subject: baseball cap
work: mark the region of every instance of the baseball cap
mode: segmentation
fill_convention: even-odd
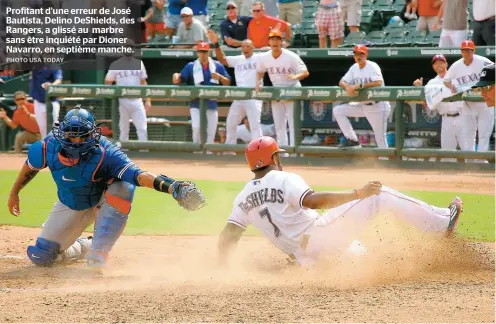
[[[440,54],[438,54],[434,56],[431,61],[431,64],[434,64],[434,62],[439,61],[447,62],[447,61],[444,55]]]
[[[473,41],[471,40],[466,40],[464,41],[463,41],[461,45],[461,49],[466,49],[475,50],[475,45]]]
[[[199,51],[206,51],[210,50],[210,46],[209,43],[205,42],[199,42],[197,45],[196,50]]]
[[[235,2],[231,1],[229,1],[228,3],[227,1],[226,8],[226,9],[230,7],[238,8],[237,7],[237,6]]]
[[[355,45],[354,48],[353,52],[363,53],[364,54],[368,55],[368,48],[364,45]]]
[[[269,34],[269,39],[273,37],[278,37],[282,39],[282,33],[280,31],[276,30],[271,30]]]
[[[493,64],[484,67],[479,76],[480,78],[478,82],[472,86],[472,89],[475,88],[487,86],[496,84],[495,83],[495,64]]]
[[[193,13],[192,9],[188,7],[185,7],[181,9],[180,14],[181,15],[186,15],[190,16],[191,15],[192,17]]]

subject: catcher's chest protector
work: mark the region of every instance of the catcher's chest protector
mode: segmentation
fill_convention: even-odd
[[[46,163],[57,186],[58,197],[61,202],[73,210],[84,210],[93,207],[99,202],[106,187],[106,183],[94,178],[100,166],[105,154],[104,148],[99,147],[88,157],[84,160],[80,160],[76,165],[72,166],[63,163],[63,158],[58,155],[62,148],[56,139],[52,138],[47,141],[46,152]]]

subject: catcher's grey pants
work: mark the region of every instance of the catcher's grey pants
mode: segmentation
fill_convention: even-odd
[[[40,237],[50,241],[56,242],[60,244],[60,249],[63,251],[69,248],[80,236],[84,230],[90,226],[94,222],[99,211],[97,206],[101,206],[104,200],[96,206],[89,209],[79,211],[71,209],[58,200],[57,200],[42,228],[41,232],[39,236]]]
[[[106,195],[102,193],[102,197],[98,204],[91,208],[84,210],[73,210],[58,200],[55,204],[47,219],[43,225],[39,237],[60,244],[60,251],[71,250],[74,244],[79,245],[76,241],[89,226],[94,223],[100,211],[102,211],[106,208],[100,209],[106,203],[112,206],[112,203],[108,201]],[[107,190],[107,193],[111,193],[112,191],[119,192],[123,191],[123,186],[126,187],[125,182],[121,181],[114,181]]]

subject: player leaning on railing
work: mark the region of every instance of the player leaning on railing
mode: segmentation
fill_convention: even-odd
[[[193,183],[175,180],[163,175],[157,175],[142,170],[131,161],[118,147],[101,135],[101,129],[96,125],[93,115],[87,110],[77,106],[67,113],[60,125],[53,128],[46,138],[31,145],[27,158],[11,191],[8,203],[9,212],[16,217],[21,215],[19,192],[43,169],[48,167],[57,186],[58,199],[44,224],[35,244],[27,248],[28,257],[35,264],[41,266],[50,266],[59,261],[65,262],[87,258],[88,266],[99,269],[106,265],[108,254],[123,231],[130,213],[136,187],[140,186],[171,194],[178,203],[187,210],[197,210],[205,204],[205,199],[202,193]],[[83,231],[95,221],[93,238],[80,237]]]
[[[386,137],[387,125],[387,120],[391,112],[391,108],[388,101],[380,101],[368,100],[366,101],[353,101],[341,104],[333,108],[333,114],[342,132],[346,139],[340,146],[341,148],[360,147],[358,138],[348,118],[351,117],[366,117],[373,130],[378,148],[388,148]],[[378,64],[372,61],[368,60],[368,48],[364,45],[356,45],[353,50],[355,63],[350,68],[340,81],[339,86],[345,90],[350,97],[354,97],[358,95],[358,90],[385,86],[385,84],[381,69]]]
[[[495,108],[495,99],[496,95],[495,86],[495,64],[484,67],[479,76],[479,80],[476,84],[472,86],[472,89],[479,89],[483,98],[489,108],[490,107]]]
[[[455,101],[453,102],[441,102],[431,107],[425,105],[424,109],[437,110],[442,117],[441,130],[441,149],[452,150],[456,150],[458,146],[463,147],[463,119],[461,115],[463,104],[461,101]],[[437,76],[428,81],[427,86],[437,86],[444,87],[445,93],[450,91],[446,88],[443,83],[443,79],[447,72],[448,66],[447,60],[441,53],[433,57],[431,61],[432,68],[436,72]],[[421,77],[413,82],[413,86],[423,86],[423,78]],[[456,162],[456,158],[445,158],[440,161]]]
[[[462,116],[464,125],[463,130],[463,139],[461,149],[468,151],[474,151],[476,146],[476,133],[478,137],[477,151],[481,152],[488,151],[489,148],[490,138],[494,128],[494,109],[490,108],[483,102],[475,102],[463,101]],[[470,40],[464,40],[460,47],[462,57],[453,63],[444,77],[444,84],[455,94],[470,89],[472,85],[477,81],[484,67],[495,63],[485,57],[475,54],[475,44]]]

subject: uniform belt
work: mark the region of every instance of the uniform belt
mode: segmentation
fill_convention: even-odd
[[[448,114],[444,114],[441,116],[448,117],[457,117],[461,115],[459,113],[455,113],[451,114],[447,113]]]
[[[363,103],[366,105],[374,105],[376,103]]]

